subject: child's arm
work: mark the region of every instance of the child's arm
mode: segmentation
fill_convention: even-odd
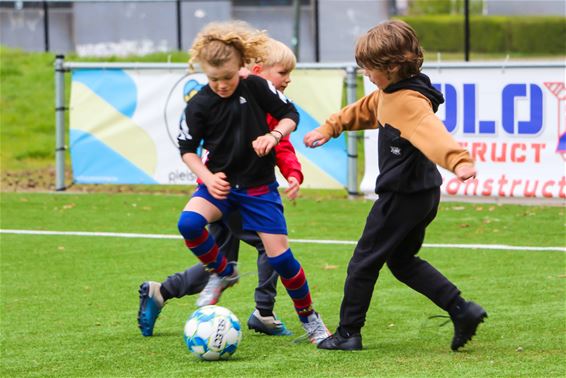
[[[298,159],[294,148],[290,140],[290,136],[284,136],[275,147],[275,154],[276,164],[289,185],[285,192],[290,200],[292,200],[296,198],[300,189],[300,185],[303,181],[304,178],[301,165]],[[277,126],[278,121],[269,114],[267,116],[267,123],[270,130],[273,130],[275,126]]]
[[[415,101],[409,100],[405,103],[407,107],[404,113],[407,117],[413,114],[422,114],[424,115],[414,127],[405,131],[401,130],[401,135],[406,138],[429,159],[436,164],[452,172],[461,180],[465,180],[476,176],[476,169],[472,158],[467,150],[462,147],[458,143],[448,131],[442,122],[430,109],[428,105],[422,101]]]
[[[251,75],[246,82],[263,111],[269,114],[274,118],[279,120],[279,123],[269,132],[253,141],[252,145],[258,156],[262,157],[268,154],[280,141],[284,137],[294,131],[299,121],[299,113],[291,102],[280,92],[276,90],[272,83],[258,76]]]
[[[458,144],[448,132],[442,122],[436,116],[432,115],[425,118],[415,130],[409,141],[429,159],[436,164],[452,172],[462,181],[476,177],[476,169],[473,160],[468,152]]]
[[[257,155],[261,157],[266,156],[280,141],[284,137],[290,134],[296,127],[296,122],[289,118],[285,118],[280,120],[277,126],[271,131],[255,139],[252,143],[252,145]]]
[[[338,112],[330,116],[325,123],[314,130],[306,134],[304,138],[305,145],[312,148],[320,146],[324,144],[332,137],[337,137],[345,130],[353,131],[356,130],[373,129],[377,128],[377,104],[380,92],[377,90],[353,103],[345,107]]]
[[[202,140],[202,127],[197,127],[204,124],[204,120],[202,116],[202,111],[198,103],[192,103],[191,109],[187,106],[183,117],[180,124],[180,129],[177,141],[178,141],[180,153],[183,161],[196,176],[206,185],[208,190],[214,198],[223,199],[227,197],[230,187],[226,176],[222,171],[214,174],[206,167],[201,158],[197,153],[198,148]]]
[[[295,150],[290,140],[288,135],[280,140],[280,143],[275,148],[275,152],[276,164],[279,168],[282,174],[288,182],[289,185],[285,192],[290,200],[296,199],[300,188],[300,185],[303,181],[304,177],[301,169],[301,165],[297,158]]]
[[[230,189],[230,186],[227,180],[227,176],[222,172],[213,173],[209,170],[196,153],[184,153],[181,158],[184,162],[195,175],[201,179],[206,186],[210,194],[217,199],[225,199],[229,193]]]
[[[280,142],[275,148],[276,164],[284,177],[289,181],[289,178],[292,176],[296,178],[300,184],[303,182],[304,178],[301,165],[296,155],[296,152],[290,140],[289,135],[280,140]]]

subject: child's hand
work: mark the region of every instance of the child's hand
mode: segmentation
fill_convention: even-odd
[[[325,144],[329,139],[330,138],[323,136],[320,132],[315,129],[311,131],[306,134],[303,141],[306,147],[313,148],[321,146]]]
[[[293,176],[292,176],[287,179],[289,185],[285,192],[289,200],[293,200],[297,198],[300,187],[300,184],[298,179]]]
[[[208,177],[206,181],[203,179],[204,182],[209,192],[214,198],[219,200],[226,199],[230,191],[230,185],[224,172],[218,172]]]
[[[457,166],[454,173],[460,181],[465,181],[471,178],[475,178],[477,173],[475,166],[471,165],[461,165]]]
[[[259,157],[264,157],[277,145],[279,141],[275,135],[270,133],[261,136],[256,139],[252,142],[252,146]]]

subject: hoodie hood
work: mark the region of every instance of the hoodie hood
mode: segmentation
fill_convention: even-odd
[[[431,101],[434,113],[437,111],[440,104],[444,103],[444,98],[441,92],[434,88],[432,85],[429,77],[422,73],[416,75],[402,80],[389,86],[383,90],[386,93],[392,93],[400,90],[407,89],[416,91],[427,97]]]

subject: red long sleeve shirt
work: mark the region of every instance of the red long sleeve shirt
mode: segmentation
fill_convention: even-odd
[[[276,164],[282,174],[287,180],[291,177],[295,177],[301,185],[304,179],[301,165],[297,158],[296,153],[289,136],[286,136],[281,139],[279,143],[275,148],[275,152]],[[278,123],[278,121],[269,114],[267,114],[267,121],[269,130],[273,130]]]

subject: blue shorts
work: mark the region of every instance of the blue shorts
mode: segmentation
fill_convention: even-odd
[[[199,197],[206,200],[218,208],[224,216],[239,208],[242,218],[242,224],[244,230],[268,233],[269,234],[283,234],[287,235],[287,230],[281,198],[277,189],[279,183],[275,182],[274,183],[257,187],[244,189],[236,189],[232,188],[226,199],[220,200],[214,198],[208,191],[206,186],[202,184],[199,185],[191,197]]]

